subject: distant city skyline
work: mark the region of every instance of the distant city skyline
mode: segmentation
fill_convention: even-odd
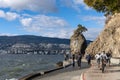
[[[99,13],[94,10],[86,5],[84,4],[83,0],[0,0],[0,36],[3,35],[13,36],[14,35],[32,35],[49,37],[66,38],[68,38],[68,40],[73,33],[73,32],[77,27],[78,24],[80,24],[84,26],[88,29],[88,31],[84,33],[86,39],[90,40],[94,40],[98,35],[102,29],[103,29],[104,25],[105,18],[103,13]]]

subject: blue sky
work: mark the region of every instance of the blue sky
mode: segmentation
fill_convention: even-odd
[[[33,35],[51,37],[66,38],[70,38],[70,37],[73,33],[73,32],[77,27],[78,24],[82,24],[84,26],[88,29],[88,31],[84,33],[86,39],[93,40],[97,37],[102,29],[103,29],[104,25],[105,18],[103,13],[99,13],[97,12],[91,8],[84,4],[83,0],[0,0],[0,35],[6,35],[10,36],[17,35]]]

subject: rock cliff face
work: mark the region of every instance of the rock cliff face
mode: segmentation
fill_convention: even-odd
[[[84,54],[85,52],[85,50],[87,46],[86,40],[84,36],[82,35],[84,34],[76,34],[74,33],[71,37],[70,41],[71,39],[70,44],[71,53],[74,54],[80,54],[78,53]]]
[[[105,51],[107,54],[107,52],[111,52],[112,56],[115,57],[120,57],[120,13],[119,13],[117,14],[116,14],[112,16],[111,17],[110,19],[106,24],[103,31],[101,32],[97,39],[93,42],[87,47],[86,52],[91,54],[95,54],[99,52]]]

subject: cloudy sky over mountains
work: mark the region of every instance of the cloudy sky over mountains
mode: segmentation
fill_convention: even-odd
[[[104,25],[105,18],[102,13],[99,13],[94,10],[86,5],[84,4],[83,0],[0,0],[0,35],[34,35],[52,37],[66,38],[70,38],[70,37],[75,29],[76,29],[78,24],[81,24],[85,26],[88,30],[88,31],[84,33],[87,39],[94,40],[99,33],[102,29]]]

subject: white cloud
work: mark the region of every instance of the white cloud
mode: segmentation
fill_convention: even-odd
[[[49,31],[41,33],[43,36],[52,37],[62,38],[66,38],[70,39],[70,38],[73,33],[73,29],[69,27],[70,28],[61,28],[63,29],[60,28],[56,30],[57,29],[53,29],[53,31]]]
[[[19,17],[19,15],[15,13],[11,12],[8,12],[7,11],[6,16],[5,18],[10,21],[14,20]]]
[[[10,21],[15,20],[15,19],[20,17],[19,16],[17,13],[11,12],[7,12],[5,13],[4,11],[0,10],[0,18],[3,18]]]
[[[98,36],[102,30],[104,28],[102,27],[97,27],[95,28],[88,28],[88,32],[87,30],[84,34],[86,38],[86,39],[91,40],[95,40]]]
[[[103,26],[106,19],[106,17],[102,16],[80,16],[78,17],[84,21],[90,21],[94,22]]]
[[[21,20],[22,25],[27,27],[30,26],[31,22],[32,22],[32,18],[25,18]]]
[[[85,21],[96,20],[103,20],[104,22],[105,18],[104,16],[85,16],[84,19]]]
[[[37,15],[35,16],[30,17],[28,18],[24,18],[24,16],[21,20],[20,18],[21,25],[22,24],[24,29],[29,32],[34,32],[39,34],[43,36],[54,37],[66,38],[70,38],[71,32],[72,34],[72,29],[68,23],[64,20],[58,17],[49,16],[43,15]]]
[[[72,1],[76,4],[80,4],[84,5],[84,4],[83,0],[74,0]]]
[[[56,0],[0,0],[0,8],[9,8],[13,10],[19,10],[17,11],[22,10],[28,10],[35,11],[50,12],[55,12],[57,9],[56,4]]]
[[[0,10],[0,18],[4,18],[5,16],[5,15],[4,11]]]
[[[69,28],[68,30],[64,29],[59,29],[61,30],[55,30],[52,32],[48,32],[44,34],[44,36],[53,37],[62,38],[66,38],[70,39],[71,36],[73,31],[72,29],[70,30]]]
[[[91,8],[87,6],[84,2],[84,0],[73,0],[74,4],[75,4],[79,7],[81,5],[85,8],[83,9],[89,10]]]
[[[73,8],[79,12],[80,12],[80,8],[82,7],[86,10],[87,10],[91,9],[85,4],[83,0],[68,0],[70,1],[66,0],[60,0],[63,4],[64,5],[68,7],[72,7]]]

